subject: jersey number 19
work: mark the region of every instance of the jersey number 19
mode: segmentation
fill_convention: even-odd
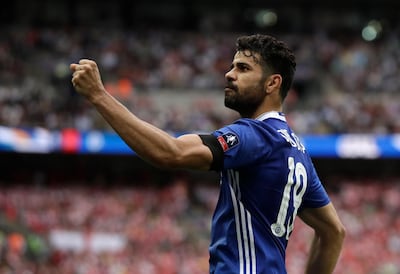
[[[289,171],[288,176],[280,206],[280,209],[277,218],[276,222],[271,225],[272,232],[275,236],[280,237],[286,235],[286,239],[288,239],[294,227],[294,222],[304,194],[307,187],[307,173],[304,165],[300,162],[295,163],[294,157],[288,157],[288,167]],[[292,216],[287,217],[290,204],[291,200],[294,208]]]

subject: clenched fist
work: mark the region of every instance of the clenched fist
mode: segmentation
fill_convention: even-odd
[[[98,67],[95,61],[90,60],[86,59],[81,59],[78,64],[73,63],[70,66],[71,71],[73,72],[72,77],[72,83],[76,91],[80,94],[86,97],[89,101],[93,102],[99,97],[100,97],[106,93],[100,74]]]

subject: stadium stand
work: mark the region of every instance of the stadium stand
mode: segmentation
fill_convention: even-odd
[[[230,64],[234,40],[238,33],[225,33],[206,36],[200,33],[167,31],[139,32],[116,29],[98,30],[10,27],[2,31],[3,35],[0,41],[0,124],[12,127],[29,127],[40,126],[48,129],[75,128],[80,130],[109,129],[100,117],[81,98],[76,95],[71,87],[69,65],[84,56],[98,60],[107,89],[119,98],[130,108],[138,110],[138,115],[170,131],[209,130],[217,127],[235,116],[221,107],[223,76]],[[383,134],[398,133],[400,127],[398,118],[400,113],[398,89],[400,85],[399,75],[399,32],[388,34],[378,42],[370,43],[353,36],[339,38],[320,32],[308,34],[285,34],[280,37],[286,40],[296,49],[298,67],[295,82],[286,104],[286,113],[296,132],[321,134],[338,133],[362,133]],[[186,95],[192,101],[182,101]]]

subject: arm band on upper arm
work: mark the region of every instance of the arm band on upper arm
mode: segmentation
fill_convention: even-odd
[[[223,167],[224,152],[220,144],[215,136],[210,134],[211,135],[199,135],[204,145],[206,145],[211,151],[213,156],[213,160],[210,167],[210,170],[221,171]]]

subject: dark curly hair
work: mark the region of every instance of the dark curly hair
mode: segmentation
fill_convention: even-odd
[[[280,41],[273,37],[268,35],[256,34],[255,35],[243,36],[237,38],[236,45],[236,50],[242,52],[248,50],[252,54],[250,55],[259,54],[263,60],[259,60],[261,65],[266,73],[276,73],[282,75],[282,83],[280,91],[281,100],[283,101],[286,97],[289,90],[292,84],[296,67],[295,57],[293,53],[283,41]]]

